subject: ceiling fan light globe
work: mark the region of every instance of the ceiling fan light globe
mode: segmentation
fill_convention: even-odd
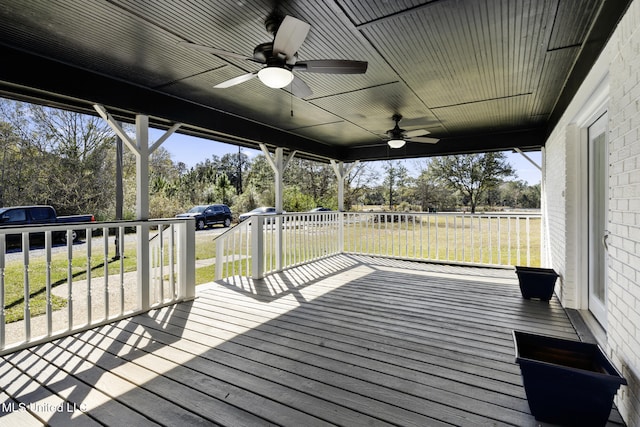
[[[404,146],[406,142],[405,140],[401,139],[390,139],[388,142],[389,147],[394,148],[400,148]]]
[[[272,66],[268,66],[258,71],[258,77],[266,86],[277,89],[282,88],[290,84],[294,77],[292,72],[284,68],[280,67]]]

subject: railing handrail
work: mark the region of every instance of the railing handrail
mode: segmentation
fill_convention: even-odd
[[[95,229],[112,228],[116,228],[121,226],[132,227],[147,225],[151,226],[169,223],[187,222],[190,218],[157,218],[159,219],[139,220],[105,221],[85,222],[72,222],[56,224],[30,224],[11,227],[7,226],[0,226],[0,234],[19,234],[25,232],[38,232],[55,231],[71,229],[84,229],[91,228]]]
[[[536,212],[477,212],[473,213],[469,212],[447,211],[430,212],[420,211],[396,211],[377,210],[373,211],[346,211],[340,213],[349,214],[361,214],[365,215],[370,214],[391,214],[404,215],[437,216],[490,216],[495,217],[497,216],[512,217],[516,216],[521,217],[540,217],[542,213]],[[332,213],[330,212],[318,212],[321,213]]]

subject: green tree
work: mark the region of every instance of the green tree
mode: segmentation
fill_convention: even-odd
[[[275,204],[274,173],[268,161],[264,155],[257,155],[251,163],[250,169],[247,175],[247,184],[253,195],[252,198],[256,205],[249,208],[252,209],[260,205],[267,205],[272,206]]]
[[[246,173],[250,163],[248,156],[240,151],[237,153],[227,153],[220,158],[217,164],[217,172],[226,176],[231,186],[235,188],[236,194],[241,194],[244,189],[244,181],[246,177]]]
[[[39,146],[40,141],[34,131],[30,119],[31,115],[28,104],[0,99],[0,156],[2,156],[0,166],[0,201],[3,206],[30,204],[32,200],[40,198],[45,191],[44,187],[47,180],[46,174],[50,172],[47,168],[43,169],[43,159],[46,154],[46,150]]]
[[[398,204],[405,201],[401,196],[409,183],[410,182],[407,168],[399,161],[386,161],[383,166],[386,175],[383,183],[387,196],[388,205],[390,210],[393,210],[394,205]]]
[[[471,213],[475,213],[477,205],[482,196],[490,189],[495,188],[503,179],[514,175],[514,170],[506,160],[504,153],[498,152],[490,152],[492,153],[470,154],[438,157],[433,159],[431,163],[430,172],[433,179],[446,184],[451,190],[460,192],[470,206]]]
[[[416,178],[414,186],[412,188],[412,197],[420,206],[421,211],[425,212],[451,210],[456,204],[456,198],[446,186],[432,179],[430,172],[428,168],[429,162],[426,169],[421,170],[420,175]]]
[[[2,154],[2,204],[52,204],[61,215],[86,212],[98,215],[106,211],[112,202],[114,191],[113,166],[111,153],[114,139],[109,127],[99,118],[37,105],[3,100],[0,104],[0,119],[3,123]]]

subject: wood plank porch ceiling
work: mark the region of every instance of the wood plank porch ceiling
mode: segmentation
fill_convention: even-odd
[[[95,114],[92,103],[102,104],[119,119],[131,122],[135,114],[149,115],[153,126],[166,129],[176,122],[184,123],[184,133],[255,148],[260,143],[299,151],[303,157],[349,161],[401,158],[511,149],[539,149],[612,32],[630,0],[412,0],[393,2],[382,0],[245,1],[101,0],[80,1],[72,0],[3,0],[0,4],[0,95]],[[298,52],[300,59],[351,59],[369,61],[366,75],[300,74],[314,92],[304,99],[292,97],[286,90],[268,89],[256,79],[227,89],[213,89],[214,84],[260,68],[257,64],[187,49],[178,45],[179,41],[189,41],[250,56],[255,46],[271,39],[262,22],[276,4],[284,12],[312,24],[311,32]],[[402,127],[407,130],[426,129],[442,141],[435,145],[410,143],[400,150],[390,150],[380,136],[393,127],[392,114],[403,114]]]
[[[549,304],[521,299],[513,270],[458,267],[339,255],[254,282],[239,280],[201,286],[198,299],[5,356],[0,361],[3,409],[21,403],[33,411],[10,411],[0,415],[0,425],[35,425],[45,422],[55,425],[217,425],[250,426],[381,425],[422,426],[534,425],[515,360],[511,333],[513,329],[577,338],[567,316],[555,298]],[[620,415],[613,410],[609,425],[620,425]],[[61,405],[69,411],[52,411]]]

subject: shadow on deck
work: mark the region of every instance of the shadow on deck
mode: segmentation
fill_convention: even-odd
[[[0,361],[0,425],[176,425],[293,426],[338,425],[467,426],[490,425],[538,426],[530,414],[514,355],[511,333],[514,329],[577,339],[574,328],[555,297],[548,303],[521,299],[514,270],[447,266],[341,254],[256,281],[237,278],[198,287],[196,300],[162,309],[4,356]],[[623,424],[618,413],[614,409],[609,425]]]

